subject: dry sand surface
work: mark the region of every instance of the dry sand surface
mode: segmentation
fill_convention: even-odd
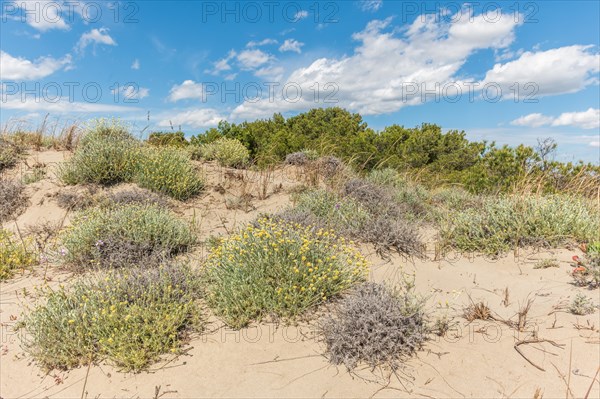
[[[84,389],[86,398],[193,398],[202,397],[253,398],[312,397],[319,398],[390,397],[479,398],[532,398],[538,388],[545,398],[583,397],[591,386],[590,398],[600,398],[600,384],[592,380],[600,362],[599,312],[577,317],[565,311],[564,306],[580,291],[599,303],[599,292],[574,287],[568,274],[570,256],[581,253],[575,249],[525,251],[498,259],[447,255],[436,261],[433,238],[427,260],[406,259],[396,256],[384,261],[367,246],[362,248],[372,263],[371,280],[389,283],[400,281],[402,272],[415,274],[417,290],[428,297],[428,306],[434,315],[454,317],[455,325],[444,338],[434,337],[416,357],[412,358],[398,375],[390,378],[385,370],[362,369],[352,374],[327,362],[313,324],[307,323],[288,327],[265,323],[238,331],[229,330],[213,319],[205,333],[192,339],[185,356],[167,357],[143,373],[122,373],[107,364],[46,374],[22,351],[18,334],[11,329],[21,318],[26,306],[34,301],[35,287],[43,284],[45,275],[50,285],[67,284],[73,277],[55,265],[43,266],[0,284],[2,347],[0,354],[0,394],[2,398],[80,398]],[[210,164],[203,166],[209,184],[203,196],[176,209],[182,217],[195,219],[202,239],[212,234],[226,234],[259,214],[279,211],[290,204],[290,191],[301,182],[293,169],[278,169],[268,178],[267,199],[260,199],[263,186],[260,175],[252,175],[248,172],[231,172]],[[27,186],[28,208],[16,219],[19,228],[47,221],[68,225],[70,216],[56,204],[55,195],[63,188],[51,170],[67,157],[66,153],[48,151],[31,155],[27,162],[44,162],[50,170],[45,179]],[[522,333],[501,321],[476,321],[469,323],[461,317],[463,308],[471,302],[486,302],[497,320],[517,321],[517,313],[529,300],[533,301]],[[534,262],[546,258],[558,258],[560,268],[533,269]],[[522,355],[515,349],[516,342],[535,339],[552,341],[561,347],[545,342],[519,345]],[[14,231],[16,226],[13,220],[3,226]],[[201,247],[192,256],[196,259],[203,255]],[[226,209],[241,203],[243,209]],[[22,166],[10,172],[17,176]]]

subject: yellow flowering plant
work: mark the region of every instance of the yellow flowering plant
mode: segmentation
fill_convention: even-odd
[[[63,287],[49,291],[45,302],[38,304],[25,315],[24,324],[28,334],[22,334],[24,348],[38,363],[43,369],[67,369],[98,361],[107,360],[125,371],[145,369],[162,354],[180,353],[190,334],[202,328],[200,307],[197,302],[200,295],[199,278],[188,266],[174,264],[150,269],[140,268],[115,270],[82,278],[68,289]]]
[[[10,233],[4,229],[0,229],[0,281],[2,281],[12,277],[17,270],[23,270],[35,264],[36,260],[35,254],[27,248],[27,243],[20,242]]]
[[[364,280],[369,271],[367,262],[351,242],[339,237],[332,231],[262,218],[239,232],[222,240],[218,245],[212,248],[205,264],[204,271],[207,287],[206,299],[217,315],[223,318],[226,323],[235,328],[241,328],[254,320],[258,321],[267,316],[288,319],[292,319],[318,304],[322,303]]]

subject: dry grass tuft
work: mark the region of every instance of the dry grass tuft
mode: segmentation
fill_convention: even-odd
[[[0,179],[0,223],[6,222],[12,218],[18,216],[19,212],[23,210],[25,206],[26,198],[23,192],[24,188],[23,184],[17,181],[5,179]]]
[[[491,311],[487,305],[482,302],[477,303],[472,303],[467,307],[463,311],[463,316],[467,321],[471,322],[475,320],[488,320],[492,318]]]

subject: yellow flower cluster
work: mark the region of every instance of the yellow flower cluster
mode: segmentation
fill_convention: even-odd
[[[232,310],[226,308],[239,309],[257,307],[261,308],[266,307],[262,311],[288,316],[292,316],[313,305],[326,300],[359,282],[364,280],[369,271],[368,263],[351,242],[339,237],[331,230],[318,230],[310,226],[267,219],[260,219],[256,223],[225,239],[208,254],[207,269],[217,285],[213,287],[211,301],[226,301],[220,304],[214,303],[217,307],[223,308],[221,312],[230,314]],[[258,304],[254,302],[258,296],[264,302]],[[230,303],[233,301],[240,301],[243,303]],[[246,294],[248,298],[241,299]]]
[[[18,241],[7,231],[0,229],[0,281],[11,277],[16,270],[20,269],[24,269],[33,265],[36,261],[35,255],[27,249],[27,242],[23,243]]]

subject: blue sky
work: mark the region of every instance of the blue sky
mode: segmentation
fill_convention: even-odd
[[[168,130],[172,124],[191,134],[199,133],[225,119],[236,122],[269,117],[276,111],[288,116],[315,107],[340,106],[361,114],[375,130],[394,123],[410,127],[426,122],[439,124],[445,129],[465,130],[469,138],[493,140],[501,144],[536,143],[537,138],[553,137],[559,144],[559,159],[600,162],[599,26],[599,1],[482,2],[358,1],[333,2],[267,1],[246,2],[198,1],[54,1],[2,1],[0,76],[2,80],[1,122],[10,126],[29,123],[34,128],[46,114],[59,123],[102,116],[123,118],[139,130]]]

